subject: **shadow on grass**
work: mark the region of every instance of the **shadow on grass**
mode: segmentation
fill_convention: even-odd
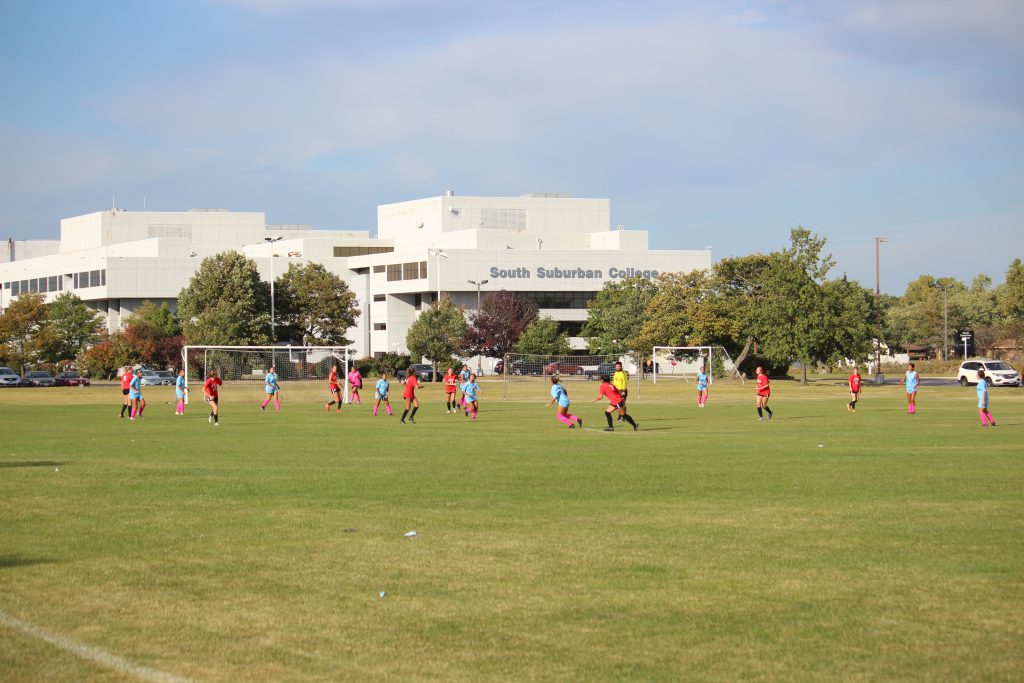
[[[39,467],[58,467],[67,464],[65,461],[44,461],[26,461],[0,462],[0,469],[5,468],[16,468]]]
[[[0,569],[13,568],[55,563],[58,560],[46,558],[30,558],[14,556],[4,556],[0,555]]]

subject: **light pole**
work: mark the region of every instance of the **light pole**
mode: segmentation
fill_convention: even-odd
[[[876,296],[875,300],[876,314],[876,352],[875,356],[876,364],[876,370],[875,383],[879,384],[884,381],[884,377],[881,371],[880,362],[880,349],[882,328],[882,324],[880,300],[880,243],[891,241],[883,237],[875,237],[876,264]]]
[[[467,280],[468,283],[477,287],[477,303],[476,314],[478,317],[481,306],[481,286],[486,284],[490,281],[486,279],[479,280],[481,281]],[[482,356],[478,353],[478,375],[482,375]]]
[[[441,294],[440,259],[443,258],[449,258],[446,252],[439,248],[428,248],[428,254],[436,257],[437,294],[436,301],[439,305]]]
[[[947,287],[936,279],[934,286],[941,289],[943,294],[943,330],[942,353],[943,362],[948,359],[948,312]]]
[[[265,241],[270,244],[270,284],[271,306],[271,343],[276,343],[275,328],[275,296],[274,273],[274,243],[282,240],[284,238],[280,236],[275,238],[265,237]]]

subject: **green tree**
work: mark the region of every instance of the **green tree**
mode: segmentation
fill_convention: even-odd
[[[278,327],[276,336],[281,339],[290,338],[307,345],[346,346],[352,342],[345,336],[348,329],[352,327],[360,313],[356,305],[356,297],[344,280],[329,271],[321,264],[310,263],[302,266],[290,264],[287,271],[276,281],[276,315]]]
[[[698,270],[685,273],[660,273],[655,280],[656,291],[643,314],[644,321],[636,335],[628,340],[629,348],[648,350],[657,345],[682,346],[721,344],[721,339],[734,333],[735,329],[728,317],[722,315],[720,301],[716,296],[712,286],[712,277],[708,271]]]
[[[228,251],[204,259],[186,287],[179,293],[177,313],[181,321],[185,340],[187,344],[233,345],[259,345],[269,343],[269,285],[261,280],[255,263],[236,252]]]
[[[639,277],[633,277],[618,281],[607,281],[588,306],[588,318],[580,334],[587,338],[590,352],[594,354],[620,354],[629,350],[627,341],[637,336],[644,323],[646,309],[657,290],[656,284],[647,278]]]
[[[999,312],[1007,321],[1024,319],[1024,265],[1020,258],[1016,258],[1010,266],[1007,272],[1004,284],[1000,286],[998,293]]]
[[[6,307],[0,317],[0,355],[6,363],[14,366],[24,373],[26,366],[35,365],[45,360],[47,349],[52,348],[55,343],[53,328],[50,324],[48,308],[43,295],[38,293],[26,293],[20,295]]]
[[[124,323],[152,330],[154,334],[158,334],[167,337],[180,335],[182,331],[179,319],[170,309],[167,303],[163,301],[159,306],[146,299],[135,312]]]
[[[50,362],[75,359],[83,349],[99,340],[103,322],[101,317],[86,306],[78,296],[70,292],[63,292],[47,305],[49,322],[52,332],[52,342],[46,350],[45,355]]]
[[[746,361],[754,351],[761,322],[759,311],[761,302],[766,293],[765,275],[772,262],[772,257],[764,254],[755,254],[747,256],[724,258],[715,265],[712,285],[722,316],[731,323],[732,330],[719,341],[735,359],[737,368],[746,368]]]
[[[76,360],[78,367],[93,377],[107,379],[115,378],[119,368],[135,365],[142,360],[138,350],[124,333],[120,332],[108,335],[104,332],[99,340],[95,343],[81,351]]]
[[[435,375],[439,370],[438,363],[447,363],[461,351],[462,342],[467,330],[467,325],[464,315],[453,303],[450,298],[445,297],[423,312],[410,327],[406,340],[406,344],[413,358],[427,358],[431,361]]]
[[[571,351],[566,333],[558,331],[558,322],[548,317],[543,317],[535,320],[524,330],[515,347],[515,351],[521,353],[553,355],[568,355]]]
[[[827,338],[818,360],[835,366],[845,359],[851,359],[857,362],[865,362],[872,354],[875,325],[873,321],[873,293],[845,277],[828,281],[822,284],[822,293],[827,316],[831,323],[826,326]]]

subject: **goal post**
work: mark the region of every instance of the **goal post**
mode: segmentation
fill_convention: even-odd
[[[600,381],[601,374],[613,374],[615,362],[622,362],[624,370],[635,383],[631,383],[631,396],[639,397],[640,366],[637,360],[637,354],[573,355],[558,355],[510,353],[504,356],[501,375],[504,387],[503,397],[507,400],[525,400],[550,398],[551,377],[557,375],[567,389],[575,383],[583,391],[586,382]],[[592,388],[596,393],[596,387],[585,388],[589,392]]]
[[[265,394],[265,377],[270,366],[275,368],[282,399],[288,402],[301,403],[330,400],[327,383],[329,373],[333,365],[338,365],[339,384],[344,383],[344,401],[349,401],[349,354],[346,348],[335,346],[237,346],[191,345],[182,348],[182,367],[185,371],[186,385],[191,390],[200,389],[209,371],[214,368],[224,383],[225,397],[228,401],[259,401]]]
[[[654,346],[652,350],[653,369],[652,373],[653,383],[668,380],[682,380],[688,382],[696,377],[702,368],[706,368],[711,382],[726,380],[738,380],[742,383],[744,379],[730,355],[723,346]]]

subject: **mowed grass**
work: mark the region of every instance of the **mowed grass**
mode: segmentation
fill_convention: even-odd
[[[483,397],[478,421],[445,414],[435,387],[424,390],[417,425],[398,425],[398,416],[370,418],[369,405],[326,414],[321,403],[287,404],[280,415],[226,399],[219,428],[211,426],[198,402],[180,419],[155,388],[144,422],[117,419],[120,391],[111,388],[0,391],[0,613],[152,669],[202,681],[469,680],[1022,680],[1024,664],[1024,391],[992,390],[996,429],[979,427],[973,389],[923,388],[918,415],[907,416],[901,389],[867,387],[858,414],[847,414],[842,386],[774,382],[774,421],[757,422],[751,387],[715,387],[707,409],[696,408],[691,384],[644,385],[630,408],[641,428],[606,434],[594,383],[571,384],[570,394],[588,429],[568,431],[540,401],[508,403]],[[0,679],[7,681],[133,679],[0,624]]]

